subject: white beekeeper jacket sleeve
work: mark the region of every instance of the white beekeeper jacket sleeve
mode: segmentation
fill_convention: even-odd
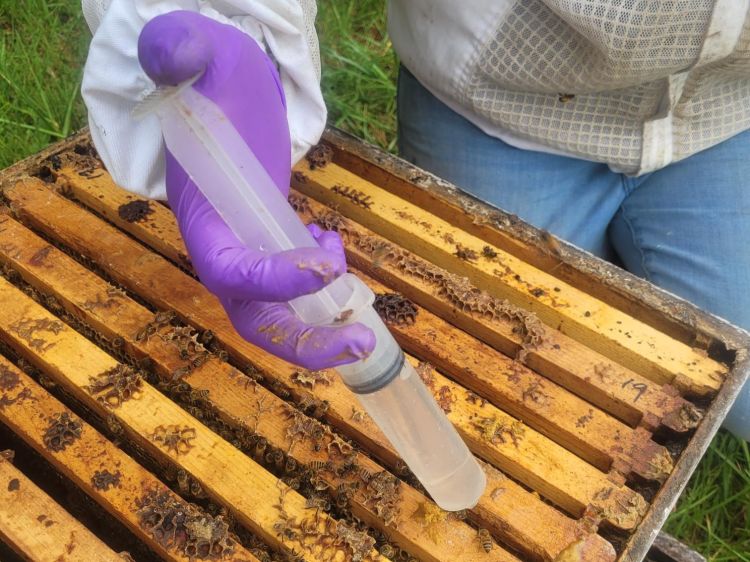
[[[292,161],[296,163],[321,136],[326,120],[326,111],[320,88],[320,69],[318,47],[314,26],[316,10],[315,0],[82,0],[83,13],[93,35],[83,75],[82,94],[88,109],[89,126],[94,143],[105,165],[116,183],[129,190],[150,198],[165,199],[164,163],[161,133],[155,116],[137,122],[131,116],[132,110],[155,85],[142,71],[137,56],[137,42],[142,26],[155,16],[175,10],[192,10],[240,29],[256,39],[261,46],[270,53],[278,64],[287,104],[287,114],[292,142]]]

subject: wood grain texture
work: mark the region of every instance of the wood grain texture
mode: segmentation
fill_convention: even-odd
[[[76,560],[94,560],[104,562],[123,562],[123,558],[112,550],[38,487],[21,472],[13,467],[10,462],[0,457],[0,540],[8,544],[20,555],[26,559],[38,562],[72,562]]]
[[[152,494],[182,505],[187,505],[163,483],[66,407],[28,376],[4,358],[0,358],[0,421],[10,428],[68,479],[124,525],[163,559],[186,562],[191,559],[184,551],[184,544],[159,540],[139,514],[139,502]],[[57,420],[66,415],[81,427],[80,435],[61,450],[52,450],[45,438],[53,420]],[[256,558],[236,542],[231,553],[220,558],[227,562],[258,562]],[[48,512],[41,521],[47,528],[49,519],[57,521],[57,517]],[[13,517],[26,516],[23,509],[9,510]],[[99,560],[95,557],[77,556],[69,560]],[[0,502],[0,512],[4,508]]]
[[[648,430],[663,425],[680,433],[693,428],[701,418],[700,411],[686,401],[669,385],[659,385],[593,351],[556,330],[547,330],[544,343],[527,352],[526,363],[533,369],[631,425],[643,424]],[[516,325],[506,319],[460,309],[447,299],[441,287],[408,268],[398,267],[383,249],[388,241],[312,200],[302,197],[300,215],[306,222],[336,223],[346,246],[348,260],[363,271],[433,311],[448,322],[463,329],[512,357],[517,354],[523,342]],[[65,189],[73,197],[181,266],[191,267],[172,212],[160,205],[150,205],[154,212],[141,221],[129,222],[120,218],[117,209],[132,200],[132,196],[115,186],[107,174],[96,174],[92,178],[79,176],[72,168],[62,168],[59,177]],[[429,267],[428,262],[411,255],[412,262],[422,267]]]
[[[646,479],[664,479],[669,472],[671,461],[665,449],[650,442],[646,432],[635,432],[525,367],[484,345],[426,310],[422,310],[414,324],[409,326],[393,326],[392,330],[405,350],[433,363],[464,386],[502,407],[531,426],[563,445],[600,469],[607,472],[613,463],[626,475],[632,472]],[[164,256],[181,263],[186,252],[173,216],[164,206],[156,205],[146,220],[130,222],[120,219],[117,209],[128,202],[132,196],[113,186],[107,176],[89,179],[74,175],[69,168],[60,170],[71,194],[86,205],[136,236]],[[373,278],[354,270],[375,292],[382,293],[390,290]]]
[[[321,541],[330,536],[327,515],[320,513],[313,525],[310,537],[283,537],[274,527],[280,520],[282,510],[299,523],[310,519],[310,512],[305,509],[305,499],[227,442],[215,434],[148,384],[143,382],[138,398],[126,401],[113,409],[97,400],[86,388],[99,376],[118,366],[118,362],[95,345],[67,326],[5,280],[0,278],[0,300],[4,313],[0,318],[0,338],[88,407],[104,416],[113,415],[130,439],[160,463],[179,467],[195,478],[210,497],[229,508],[238,520],[276,549],[293,549],[310,562],[327,560],[332,553],[335,561],[345,560],[345,551],[338,549],[333,553],[313,547],[310,541]],[[388,560],[375,552],[371,552],[373,560]],[[273,506],[281,503],[282,509]]]
[[[235,353],[268,375],[286,383],[292,394],[302,395],[293,383],[296,368],[249,344],[237,335],[216,299],[196,281],[188,277],[161,257],[150,252],[110,226],[102,223],[76,206],[33,182],[26,182],[6,189],[6,197],[12,200],[17,213],[40,228],[54,231],[56,238],[94,260],[119,282],[159,308],[174,310],[188,322],[201,329],[211,329],[230,353]],[[477,412],[479,406],[459,400],[461,407],[448,414],[473,450],[573,514],[579,517],[590,504],[615,527],[629,529],[634,528],[645,509],[645,503],[639,495],[609,480],[605,475],[531,429],[524,429],[526,437],[520,441],[481,438],[477,425],[482,417],[494,420],[500,433],[516,420],[489,404],[487,412]],[[352,408],[357,408],[356,399],[333,374],[330,385],[316,389],[316,398],[329,402],[328,420],[376,455],[395,463],[393,452],[386,445],[350,422]],[[451,394],[462,395],[467,391],[447,381],[435,388],[449,386]],[[113,247],[120,249],[115,255],[109,251]],[[74,227],[75,222],[89,226]],[[141,286],[144,279],[149,285]]]
[[[16,222],[8,219],[0,233],[0,262],[18,272],[26,282],[46,296],[51,297],[72,316],[82,321],[110,340],[119,338],[121,351],[139,359],[148,356],[154,369],[165,382],[173,379],[173,373],[185,367],[188,360],[180,357],[178,347],[168,338],[173,328],[168,326],[144,339],[136,339],[135,335],[155,317],[148,309],[119,292],[112,292],[112,286]],[[267,441],[268,445],[282,450],[302,466],[329,461],[328,446],[334,439],[327,433],[315,441],[306,436],[291,441],[288,433],[294,421],[309,419],[227,363],[213,356],[181,378],[199,396],[208,393],[206,399],[224,422],[249,434],[255,433]],[[366,498],[366,489],[358,488],[351,500],[351,507],[355,515],[391,536],[392,540],[424,560],[439,560],[446,555],[457,561],[486,560],[516,560],[501,548],[495,548],[489,556],[479,549],[475,530],[452,518],[441,523],[441,531],[432,539],[425,534],[423,525],[413,515],[423,503],[433,503],[412,487],[402,484],[397,516],[387,524],[377,514]],[[342,485],[360,481],[358,477],[338,478],[333,471],[323,470],[318,473],[333,491]],[[357,455],[356,464],[372,475],[384,469],[364,455]],[[365,428],[374,427],[368,417],[357,422]],[[11,240],[17,250],[8,252]],[[318,427],[324,427],[314,421],[307,421]],[[203,411],[196,408],[196,413],[203,416]],[[491,519],[480,523],[491,525]]]
[[[211,323],[212,330],[218,334],[229,323],[218,315],[211,321],[194,306],[210,302],[213,298],[192,285],[190,279],[183,279],[178,283],[166,283],[166,288],[152,285],[141,291],[140,280],[151,277],[168,280],[173,278],[154,256],[147,256],[142,249],[127,238],[102,225],[71,229],[66,227],[67,220],[57,226],[32,209],[59,210],[66,219],[87,215],[74,206],[58,200],[43,187],[39,189],[8,189],[7,194],[14,202],[14,208],[19,215],[43,230],[53,233],[75,250],[85,254],[96,261],[119,282],[144,295],[160,308],[177,308],[181,315],[198,327]],[[528,522],[535,520],[550,520],[549,529],[559,529],[564,536],[581,535],[576,523],[567,520],[509,480],[501,486],[492,483],[477,509],[484,519],[498,519],[492,527],[513,545],[521,545],[526,549],[532,549],[545,559],[562,549],[574,539],[561,539],[553,532],[532,532]],[[88,204],[97,205],[97,211],[118,222],[119,218],[114,210],[120,205],[127,202],[127,198],[119,198],[124,192],[112,186],[105,176],[90,180],[72,175],[66,182],[65,191]],[[381,437],[373,442],[370,428],[355,428],[354,436],[393,467],[397,458],[388,445]],[[341,404],[340,395],[348,393],[339,391],[321,397],[331,397],[330,420],[339,427],[352,428],[351,415],[352,401]],[[151,230],[151,243],[160,238],[169,238],[162,233],[171,231],[150,214],[146,220],[130,223],[119,221],[122,226],[137,234],[142,228]],[[257,351],[242,354],[254,362],[278,368],[282,363]],[[237,341],[231,330],[225,330],[228,339],[224,342],[228,349],[253,349],[247,343]],[[611,547],[594,538],[600,557],[607,559]],[[26,196],[34,197],[53,196],[55,203],[35,205]],[[490,497],[491,491],[501,489],[508,490],[502,502]],[[619,519],[620,524],[632,525],[632,517],[623,518],[604,509],[604,513]],[[115,255],[107,250],[112,244],[123,249]],[[176,258],[181,251],[180,247],[172,246],[171,255]],[[287,379],[297,371],[285,366]],[[510,502],[510,498],[517,498],[516,506]],[[517,505],[530,506],[520,511]],[[88,191],[88,200],[80,194]],[[184,289],[185,297],[179,294]]]
[[[294,183],[302,192],[339,208],[346,215],[438,265],[464,276],[491,293],[534,312],[546,323],[601,353],[659,383],[673,383],[677,387],[698,395],[710,395],[718,389],[726,372],[726,368],[681,342],[668,336],[556,278],[523,262],[500,248],[489,246],[496,255],[493,261],[461,259],[455,254],[463,248],[480,256],[486,242],[451,225],[446,221],[388,192],[332,163],[311,171],[309,165],[302,165],[307,181]],[[370,198],[366,210],[345,194],[347,188]]]

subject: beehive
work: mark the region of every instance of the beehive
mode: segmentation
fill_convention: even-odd
[[[0,214],[0,442],[16,450],[15,467],[0,458],[0,540],[34,560],[110,560],[126,549],[138,560],[230,560],[619,561],[641,561],[747,374],[745,334],[632,277],[475,200],[430,175],[333,130],[295,171],[290,201],[303,219],[341,233],[352,269],[379,294],[377,304],[409,358],[485,468],[489,486],[475,509],[450,515],[435,506],[334,373],[302,371],[248,344],[235,333],[219,304],[196,279],[170,209],[156,202],[142,201],[114,185],[98,159],[85,132],[3,172]]]

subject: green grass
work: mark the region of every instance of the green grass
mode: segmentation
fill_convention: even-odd
[[[0,169],[85,125],[85,112],[78,93],[82,65],[89,36],[79,10],[79,0],[26,0],[22,2],[3,2],[0,19]],[[323,64],[323,87],[332,123],[389,150],[395,148],[395,78],[397,63],[385,31],[385,2],[381,0],[320,0],[318,24]],[[713,561],[750,561],[750,518],[747,511],[750,500],[750,453],[747,445],[722,432],[712,445],[667,524],[667,530],[693,545]]]
[[[0,15],[0,169],[23,157],[35,152],[52,142],[65,137],[85,123],[85,112],[79,93],[82,64],[90,36],[80,11],[80,2],[73,0],[25,0],[4,2]]]
[[[385,149],[395,152],[396,138],[396,87],[397,61],[386,32],[386,13],[384,0],[359,1],[349,0],[320,0],[317,20],[321,49],[323,92],[329,112],[329,122]]]
[[[747,444],[722,431],[713,442],[709,451],[701,462],[668,522],[666,530],[689,543],[713,561],[750,561],[750,469],[750,451]]]

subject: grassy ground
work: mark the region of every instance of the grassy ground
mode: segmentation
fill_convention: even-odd
[[[22,2],[4,2],[0,17],[0,169],[85,125],[85,112],[78,95],[82,63],[89,35],[79,11],[79,0],[26,0]],[[384,0],[320,0],[318,24],[321,39],[324,91],[330,112],[331,122],[389,150],[395,148],[395,85],[396,61],[385,33]],[[750,501],[750,452],[747,445],[722,432],[712,445],[667,525],[669,531],[692,544],[713,561],[750,561],[750,518],[747,512]]]

